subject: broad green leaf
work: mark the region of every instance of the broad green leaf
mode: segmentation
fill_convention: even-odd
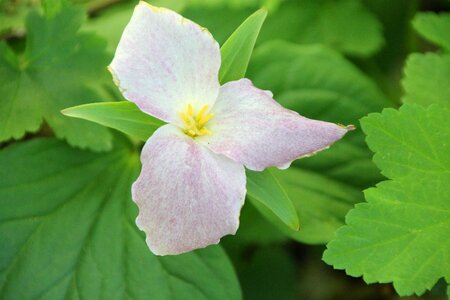
[[[301,46],[286,42],[275,41],[263,45],[256,49],[249,68],[249,76],[258,87],[273,91],[276,100],[286,107],[298,112],[305,117],[343,124],[358,124],[358,119],[371,112],[380,111],[391,104],[373,83],[355,67],[335,51],[318,46]],[[347,134],[344,139],[338,142],[328,150],[324,151],[313,157],[297,161],[295,165],[319,172],[322,175],[360,187],[368,187],[381,179],[376,168],[371,161],[371,156],[364,142],[364,137],[361,131],[358,129]]]
[[[423,106],[427,106],[434,103],[442,105],[450,105],[450,55],[445,55],[441,56],[433,53],[428,53],[426,54],[411,54],[408,58],[404,72],[405,76],[402,82],[405,90],[405,94],[403,100],[406,103],[415,103]]]
[[[387,109],[380,114],[372,114],[361,121],[369,146],[375,153],[374,162],[390,180],[381,183],[365,192],[367,203],[360,204],[346,216],[346,225],[337,231],[335,239],[329,243],[324,254],[324,260],[338,269],[345,269],[348,275],[363,276],[366,282],[393,282],[395,288],[400,295],[422,294],[433,286],[441,276],[450,282],[450,186],[450,143],[450,130],[448,124],[450,117],[450,110],[446,107],[435,105],[425,108],[415,105],[404,104],[399,111]]]
[[[341,52],[352,55],[361,56],[370,56],[379,50],[383,43],[382,28],[381,24],[373,14],[358,0],[304,0],[302,1],[292,0],[284,2],[279,8],[268,20],[261,33],[261,41],[266,41],[270,39],[283,39],[302,44],[314,44],[321,43]]]
[[[285,234],[298,241],[309,244],[324,244],[330,241],[334,236],[335,231],[343,225],[345,216],[350,209],[357,203],[363,200],[362,193],[357,189],[351,186],[327,178],[319,174],[292,167],[287,170],[274,170],[273,173],[282,185],[293,203],[298,214],[301,222],[300,230],[296,232],[289,230],[282,226],[278,226]]]
[[[301,44],[324,44],[343,53],[359,56],[370,56],[379,50],[384,42],[381,23],[359,0],[286,0],[280,2],[273,6],[268,6],[270,13],[258,39],[258,43],[276,39],[281,39]],[[204,5],[200,8],[196,7],[187,7],[185,14],[209,29],[220,42],[244,19],[246,14],[253,9],[261,7],[255,0],[253,5],[246,5],[247,9],[236,9],[225,4],[209,5]]]
[[[102,155],[74,149],[55,139],[37,139],[13,145],[0,151],[0,233],[0,299],[213,299],[241,299],[239,286],[232,267],[225,254],[218,245],[181,255],[161,257],[152,255],[146,244],[144,235],[137,228],[134,222],[137,214],[137,208],[131,199],[130,186],[137,175],[140,167],[138,154],[124,141],[116,143],[114,150]]]
[[[43,9],[45,16],[49,18],[52,18],[60,13],[61,10],[68,4],[66,0],[41,0],[41,5]]]
[[[88,120],[120,131],[142,141],[146,141],[153,133],[158,128],[164,124],[163,122],[141,111],[134,103],[127,101],[121,101],[117,102],[107,102],[86,104],[69,108],[62,111],[63,114],[67,116]]]
[[[231,8],[236,9],[252,8],[256,6],[265,7],[272,9],[274,9],[281,3],[286,0],[183,0],[188,3],[190,7],[203,8],[201,9],[210,8],[220,8],[227,7]]]
[[[296,273],[296,261],[292,254],[286,249],[279,247],[265,247],[256,249],[251,254],[247,254],[245,258],[239,261],[239,275],[244,295],[244,299],[273,300],[275,299],[292,300],[296,299],[297,278]]]
[[[446,50],[450,50],[450,13],[444,13],[438,14],[430,12],[425,13],[420,13],[416,15],[412,22],[415,29],[424,37],[428,40],[446,49]]]
[[[16,56],[5,43],[0,45],[0,82],[6,82],[0,86],[0,119],[3,123],[0,127],[0,141],[22,138],[26,132],[34,132],[39,129],[44,120],[50,125],[57,137],[66,139],[71,145],[98,150],[107,150],[111,148],[112,136],[106,128],[86,121],[67,118],[60,114],[60,110],[67,107],[93,101],[97,98],[87,85],[97,80],[104,73],[104,69],[107,63],[107,58],[104,53],[104,43],[92,35],[77,34],[78,29],[85,18],[83,12],[74,8],[66,8],[57,15],[51,18],[45,18],[34,12],[29,13],[26,21],[27,27],[27,42],[24,56]]]
[[[223,45],[221,49],[222,62],[219,74],[219,79],[222,84],[231,81],[240,79],[244,77],[246,72],[247,68],[258,34],[267,15],[267,11],[263,9],[260,9],[245,20],[234,32]]]
[[[280,183],[273,175],[271,169],[267,169],[265,171],[259,172],[247,170],[247,195],[250,199],[253,202],[257,201],[268,209],[285,224],[293,230],[298,230],[300,226],[297,213],[289,197]],[[257,205],[258,209],[261,206]]]

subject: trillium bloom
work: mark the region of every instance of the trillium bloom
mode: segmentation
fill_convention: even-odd
[[[110,67],[113,76],[126,99],[133,102],[144,112],[168,123],[157,130],[144,145],[141,155],[142,170],[132,189],[132,195],[139,208],[139,213],[136,223],[146,234],[148,247],[157,255],[178,254],[217,243],[222,236],[235,233],[239,224],[239,215],[246,193],[246,178],[244,166],[252,170],[260,171],[270,166],[286,168],[297,158],[310,155],[329,146],[344,135],[348,129],[331,123],[307,119],[290,110],[285,109],[274,101],[270,92],[257,89],[248,78],[219,85],[218,76],[221,60],[219,46],[208,31],[168,9],[156,8],[142,2],[136,7],[132,17],[123,34]]]

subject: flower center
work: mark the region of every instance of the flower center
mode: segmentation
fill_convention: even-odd
[[[190,103],[188,105],[185,111],[179,114],[182,120],[184,125],[184,130],[183,128],[184,133],[194,138],[196,137],[205,135],[211,132],[204,126],[214,115],[210,113],[206,113],[208,109],[208,105],[204,105],[197,114]]]

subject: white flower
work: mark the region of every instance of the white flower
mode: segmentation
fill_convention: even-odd
[[[305,156],[325,148],[340,138],[347,132],[346,128],[330,123],[307,119],[290,110],[285,109],[272,99],[272,93],[255,88],[247,78],[219,86],[218,75],[221,59],[219,46],[208,31],[168,9],[156,8],[142,2],[136,7],[130,22],[124,32],[110,67],[111,71],[125,98],[133,102],[144,112],[168,123],[157,130],[146,143],[141,154],[142,168],[140,176],[132,186],[132,195],[139,208],[137,224],[147,235],[147,242],[152,252],[159,255],[178,254],[219,242],[222,236],[235,233],[239,224],[239,215],[246,193],[246,179],[244,166],[250,169],[259,171],[271,166],[286,168],[298,157]]]

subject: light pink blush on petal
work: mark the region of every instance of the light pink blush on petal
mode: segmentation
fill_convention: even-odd
[[[221,237],[228,234],[234,234],[238,228],[240,210],[244,202],[246,190],[246,180],[244,166],[221,155],[216,154],[186,135],[179,129],[172,125],[165,125],[157,130],[154,134],[146,143],[141,153],[142,169],[138,178],[132,187],[133,200],[137,203],[139,214],[136,222],[139,228],[146,233],[146,241],[152,252],[158,255],[179,254],[218,243]]]
[[[126,99],[135,103],[143,111],[166,122],[180,125],[179,112],[184,111],[189,103],[195,110],[199,110],[203,105],[213,106],[217,98],[219,87],[218,74],[221,61],[219,45],[207,30],[191,21],[168,9],[154,7],[142,1],[135,9],[132,17],[124,31],[109,68],[115,81]]]
[[[270,166],[274,166],[287,169],[293,160],[303,156],[308,156],[328,147],[345,135],[349,128],[326,122],[308,119],[295,112],[285,109],[272,98],[271,93],[258,89],[247,79],[227,83],[221,87],[218,99],[212,111],[215,116],[208,124],[211,134],[200,139],[202,143],[216,153],[222,154],[252,170],[260,171]]]

